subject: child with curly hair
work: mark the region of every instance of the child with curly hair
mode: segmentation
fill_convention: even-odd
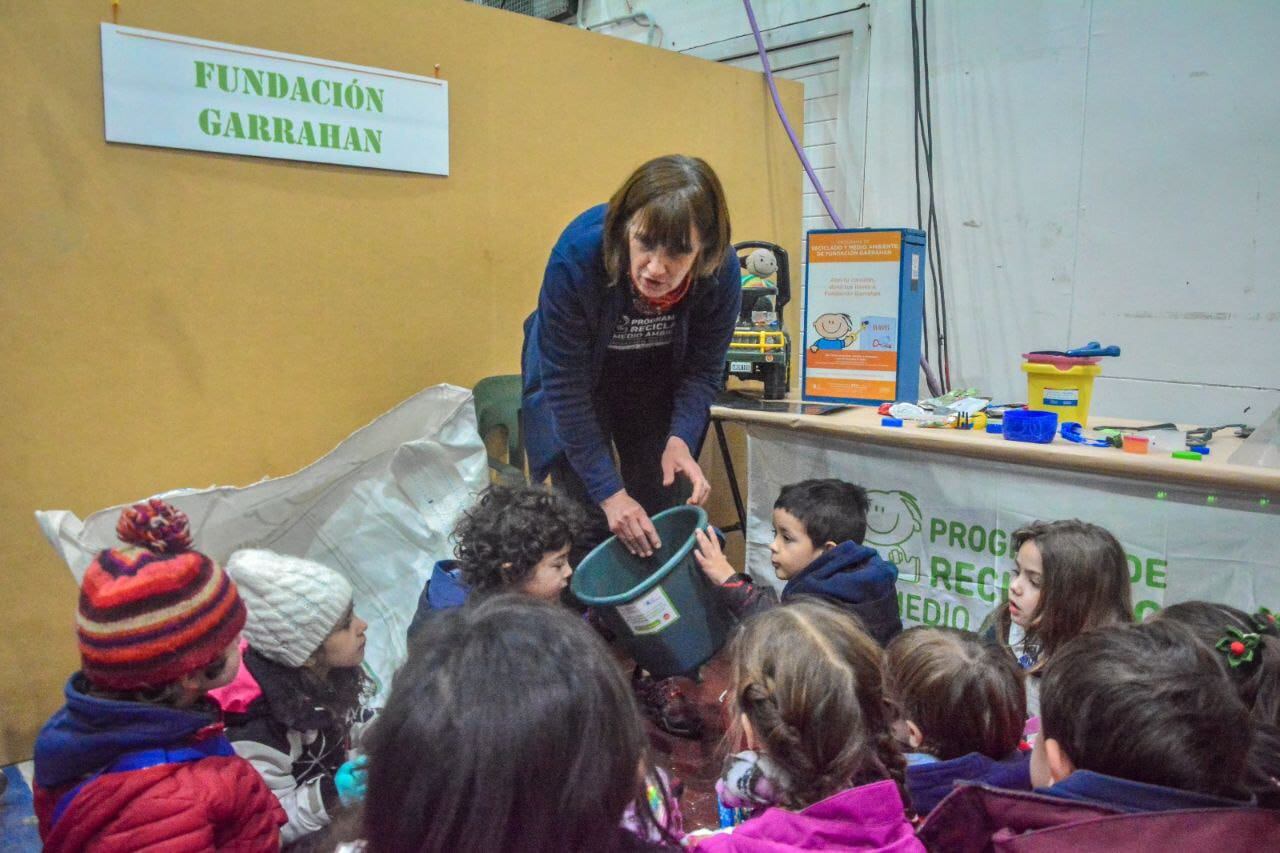
[[[916,840],[906,812],[905,761],[890,731],[891,717],[884,690],[880,648],[846,611],[823,599],[802,598],[747,619],[731,648],[730,728],[725,741],[734,746],[745,743],[749,750],[730,757],[716,789],[724,806],[754,808],[758,813],[726,834],[715,834],[698,840],[699,850],[783,850],[816,849],[914,851],[925,849]]]
[[[453,530],[456,559],[437,562],[423,591],[408,635],[413,638],[431,613],[464,605],[470,597],[513,591],[547,601],[558,602],[574,570],[569,561],[570,551],[584,526],[584,515],[578,504],[556,492],[533,486],[513,487],[494,485],[483,492],[476,504],[466,511]]]

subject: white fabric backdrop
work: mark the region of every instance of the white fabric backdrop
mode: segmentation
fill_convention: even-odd
[[[452,554],[448,537],[459,514],[488,483],[486,453],[478,434],[470,390],[441,384],[422,391],[349,436],[331,452],[297,473],[247,486],[176,490],[159,495],[189,515],[194,546],[222,564],[238,548],[259,547],[315,560],[343,574],[353,585],[357,613],[368,622],[366,661],[378,684],[374,704],[381,705],[392,675],[406,653],[405,633],[433,563]],[[119,545],[114,530],[122,505],[99,510],[82,521],[67,510],[40,511],[35,514],[43,532],[69,566],[78,583],[97,551]]]

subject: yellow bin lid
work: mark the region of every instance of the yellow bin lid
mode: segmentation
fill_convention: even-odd
[[[1087,376],[1092,377],[1100,374],[1102,368],[1098,365],[1078,365],[1063,369],[1048,363],[1033,363],[1024,361],[1021,366],[1022,370],[1029,374],[1034,374],[1064,376]]]

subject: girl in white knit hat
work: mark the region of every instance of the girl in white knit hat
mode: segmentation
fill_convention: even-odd
[[[229,737],[236,751],[256,768],[279,799],[290,820],[282,830],[283,845],[307,849],[319,841],[337,809],[357,803],[363,794],[363,759],[352,758],[352,729],[373,714],[361,707],[369,683],[363,671],[366,622],[354,613],[351,584],[340,574],[313,561],[255,548],[234,552],[226,564],[249,611],[243,633],[247,644],[242,663],[259,688],[247,701],[224,703]]]

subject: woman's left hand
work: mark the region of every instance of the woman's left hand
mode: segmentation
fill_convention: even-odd
[[[682,474],[689,479],[692,486],[692,494],[686,503],[696,505],[702,505],[709,495],[711,489],[710,484],[692,454],[687,444],[678,436],[670,436],[661,459],[663,478],[663,485],[669,487],[674,483],[677,474]]]

